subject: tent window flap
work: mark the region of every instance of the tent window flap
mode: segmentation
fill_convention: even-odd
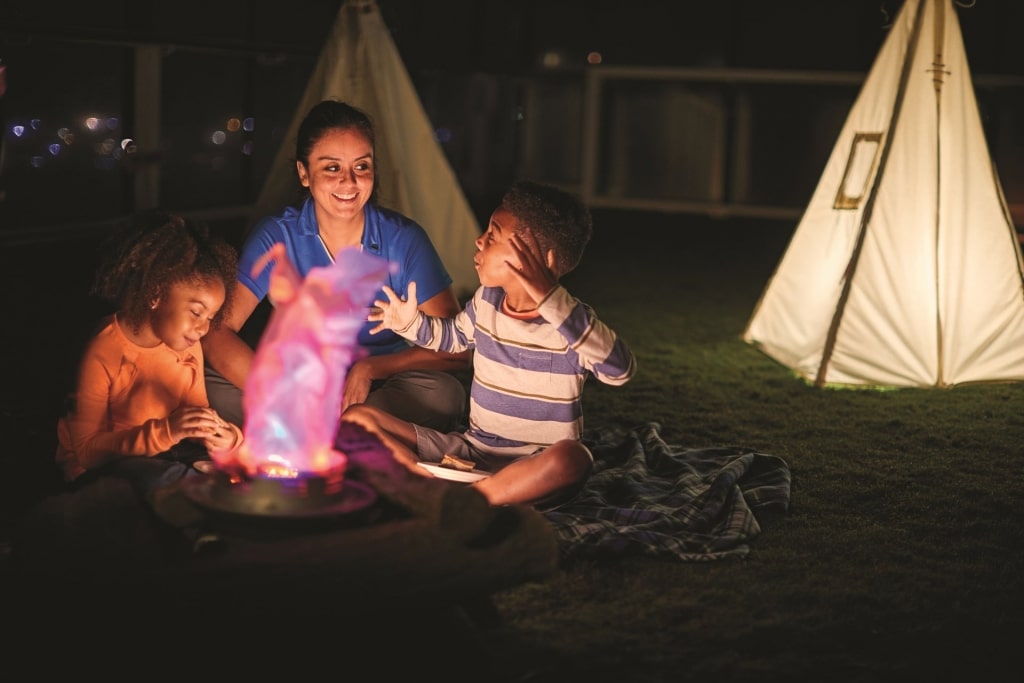
[[[875,169],[881,145],[882,133],[856,133],[853,139],[850,152],[842,180],[833,205],[833,209],[857,209],[865,195],[870,180]]]

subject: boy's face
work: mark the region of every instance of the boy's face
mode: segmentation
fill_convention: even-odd
[[[519,223],[515,216],[500,206],[493,212],[486,231],[475,240],[478,251],[474,258],[474,262],[481,284],[488,287],[505,287],[511,282],[517,282],[509,263],[518,264],[518,258],[509,243],[509,238],[519,227]]]

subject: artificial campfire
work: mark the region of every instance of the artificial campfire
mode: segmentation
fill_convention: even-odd
[[[303,279],[289,260],[282,244],[277,244],[253,267],[255,277],[273,261],[269,295],[275,307],[255,352],[243,399],[246,417],[243,444],[233,451],[211,454],[219,469],[249,478],[294,479],[312,476],[340,481],[348,458],[333,446],[339,418],[345,374],[362,352],[356,337],[366,320],[367,304],[378,290],[389,267],[387,261],[354,248],[340,250],[331,266],[314,268]]]

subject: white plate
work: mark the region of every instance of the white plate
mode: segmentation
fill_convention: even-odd
[[[436,477],[448,480],[467,483],[476,481],[491,476],[491,473],[479,470],[460,470],[441,466],[435,463],[421,462],[416,463],[430,472]]]
[[[210,474],[216,471],[217,467],[215,462],[211,460],[198,460],[192,463],[192,467],[199,472],[203,474]]]

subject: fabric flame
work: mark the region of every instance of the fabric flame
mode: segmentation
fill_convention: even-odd
[[[243,397],[245,419],[243,444],[232,453],[213,455],[219,466],[241,467],[250,476],[279,476],[288,477],[344,471],[347,457],[333,448],[341,406],[345,376],[351,364],[366,353],[357,343],[357,334],[365,323],[368,303],[379,289],[389,268],[387,261],[354,248],[339,250],[332,265],[312,269],[303,280],[287,257],[282,245],[277,245],[253,268],[255,276],[274,260],[269,295],[275,307],[257,347]]]

